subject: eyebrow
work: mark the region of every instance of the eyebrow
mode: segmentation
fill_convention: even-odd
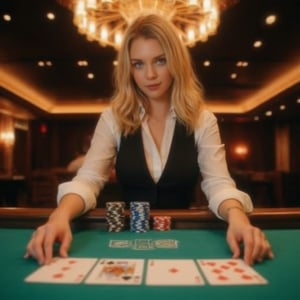
[[[152,59],[156,60],[166,56],[163,52],[162,54],[156,56]],[[131,58],[130,60],[131,62],[136,61],[144,61],[142,59],[136,58]]]

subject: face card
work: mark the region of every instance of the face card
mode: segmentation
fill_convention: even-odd
[[[42,266],[38,269],[25,278],[25,282],[32,282],[55,283],[61,283],[76,284],[80,283],[95,264],[97,260],[96,258],[54,258],[52,262],[48,265]]]
[[[111,259],[107,258],[105,259],[101,259],[97,264],[85,282],[85,283],[89,284],[124,285],[141,285],[142,280],[144,261],[143,259]]]
[[[167,260],[161,259],[152,259],[148,261],[148,264],[146,282],[147,285],[203,285],[204,281],[200,274],[196,265],[194,261],[189,259],[184,260],[176,259],[171,259]]]
[[[201,260],[196,260],[202,270],[206,278],[211,285],[236,285],[267,284],[267,280],[257,273],[253,268],[246,264],[243,260],[239,259],[211,259]]]

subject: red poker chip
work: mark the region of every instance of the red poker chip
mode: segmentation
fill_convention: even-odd
[[[153,216],[153,229],[155,230],[162,231],[166,231],[171,229],[171,217],[169,216]]]

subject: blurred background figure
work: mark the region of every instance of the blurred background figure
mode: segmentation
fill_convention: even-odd
[[[90,135],[88,135],[84,140],[82,145],[78,152],[77,153],[76,157],[68,163],[67,167],[66,167],[68,172],[76,173],[78,170],[82,165],[86,154],[90,146],[92,136]]]

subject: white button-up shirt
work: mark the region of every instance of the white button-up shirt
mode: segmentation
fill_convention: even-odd
[[[217,120],[214,114],[208,110],[204,110],[199,119],[198,127],[194,131],[195,141],[198,151],[198,162],[201,174],[203,179],[201,185],[203,191],[207,198],[210,209],[219,217],[218,208],[222,201],[229,199],[235,199],[241,202],[244,208],[245,212],[250,212],[253,208],[252,202],[249,195],[237,189],[235,183],[229,174],[225,157],[225,150],[224,146],[221,142]],[[85,204],[85,211],[94,208],[96,205],[97,198],[109,176],[111,168],[113,165],[120,145],[121,135],[110,107],[102,113],[96,126],[90,149],[87,153],[83,164],[72,181],[59,184],[57,201],[60,201],[65,194],[72,193],[78,194],[83,200]],[[161,148],[157,148],[149,129],[147,121],[147,117],[144,117],[144,111],[141,109],[142,127],[142,136],[147,164],[150,173],[156,183],[159,179],[167,161],[175,127],[176,119],[175,112],[171,109],[165,125],[164,133]]]

